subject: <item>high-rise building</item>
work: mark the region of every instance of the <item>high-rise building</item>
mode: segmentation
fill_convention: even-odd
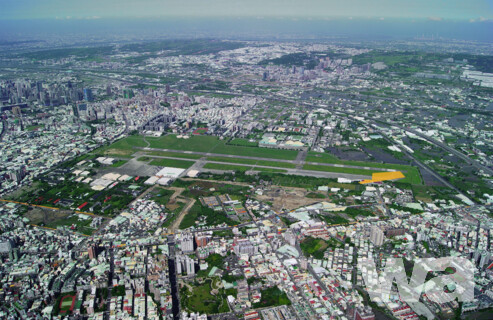
[[[10,239],[6,238],[0,238],[0,253],[5,253],[9,252],[15,247],[15,243]]]
[[[21,113],[21,108],[18,106],[16,106],[12,108],[12,113],[15,115],[20,115]]]
[[[186,270],[187,275],[194,275],[195,273],[195,264],[194,259],[191,258],[187,256],[185,260],[185,264]]]
[[[483,269],[484,266],[489,263],[491,257],[491,253],[487,251],[483,251],[481,255],[481,257],[479,261],[479,268],[482,269]]]
[[[94,100],[93,93],[92,95],[92,90],[89,88],[84,88],[83,91],[84,100],[90,102]]]
[[[133,90],[129,89],[125,89],[124,88],[123,93],[124,98],[129,99],[133,98],[134,97],[134,93]]]
[[[198,248],[203,247],[207,245],[208,241],[208,236],[204,235],[199,235],[198,237],[197,235],[195,240]]]
[[[370,237],[370,241],[376,246],[379,246],[383,244],[384,236],[384,234],[382,230],[377,226],[372,226],[371,229]]]
[[[190,252],[194,251],[194,238],[192,234],[188,233],[184,233],[181,238],[180,241],[180,247],[183,252]]]
[[[94,246],[89,247],[88,252],[89,257],[90,259],[94,259],[97,258],[98,251],[96,246],[92,245]]]
[[[373,320],[375,319],[375,315],[370,307],[365,307],[363,308],[356,308],[355,312],[354,313],[354,320]]]

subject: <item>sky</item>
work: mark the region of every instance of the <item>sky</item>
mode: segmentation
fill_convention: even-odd
[[[61,20],[81,19],[130,18],[202,17],[263,17],[286,18],[307,18],[324,19],[345,18],[349,19],[368,18],[382,20],[392,18],[427,19],[434,21],[453,20],[467,21],[473,23],[493,20],[493,0],[0,0],[0,20],[56,19]]]

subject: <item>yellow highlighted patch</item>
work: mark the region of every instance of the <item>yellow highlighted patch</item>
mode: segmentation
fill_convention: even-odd
[[[390,172],[383,172],[373,173],[372,175],[372,179],[370,180],[363,180],[359,183],[361,184],[365,184],[377,182],[383,182],[381,181],[400,179],[405,177],[402,172],[398,171],[394,171]]]

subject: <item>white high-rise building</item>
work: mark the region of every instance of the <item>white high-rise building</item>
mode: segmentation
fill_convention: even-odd
[[[376,246],[379,246],[383,244],[384,236],[384,234],[382,230],[377,226],[372,226],[371,229],[370,237],[370,241]]]
[[[192,234],[188,233],[184,233],[181,238],[180,245],[181,250],[184,252],[193,252],[194,250],[194,237]]]

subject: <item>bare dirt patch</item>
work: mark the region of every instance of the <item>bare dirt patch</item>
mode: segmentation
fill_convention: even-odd
[[[43,223],[47,225],[59,220],[67,218],[70,215],[67,213],[65,213],[58,210],[53,210],[45,209],[37,207],[32,208],[34,209],[28,211],[25,215],[30,221],[30,223],[35,224],[39,224]]]
[[[311,193],[315,193],[312,191],[308,191],[304,189],[300,188],[291,188],[279,187],[273,186],[266,190],[265,190],[263,195],[256,195],[255,198],[263,202],[267,201],[272,203],[272,209],[275,211],[288,210],[292,210],[296,209],[300,207],[306,206],[323,201],[331,201],[331,199],[326,196],[325,198],[312,198],[305,196]]]

